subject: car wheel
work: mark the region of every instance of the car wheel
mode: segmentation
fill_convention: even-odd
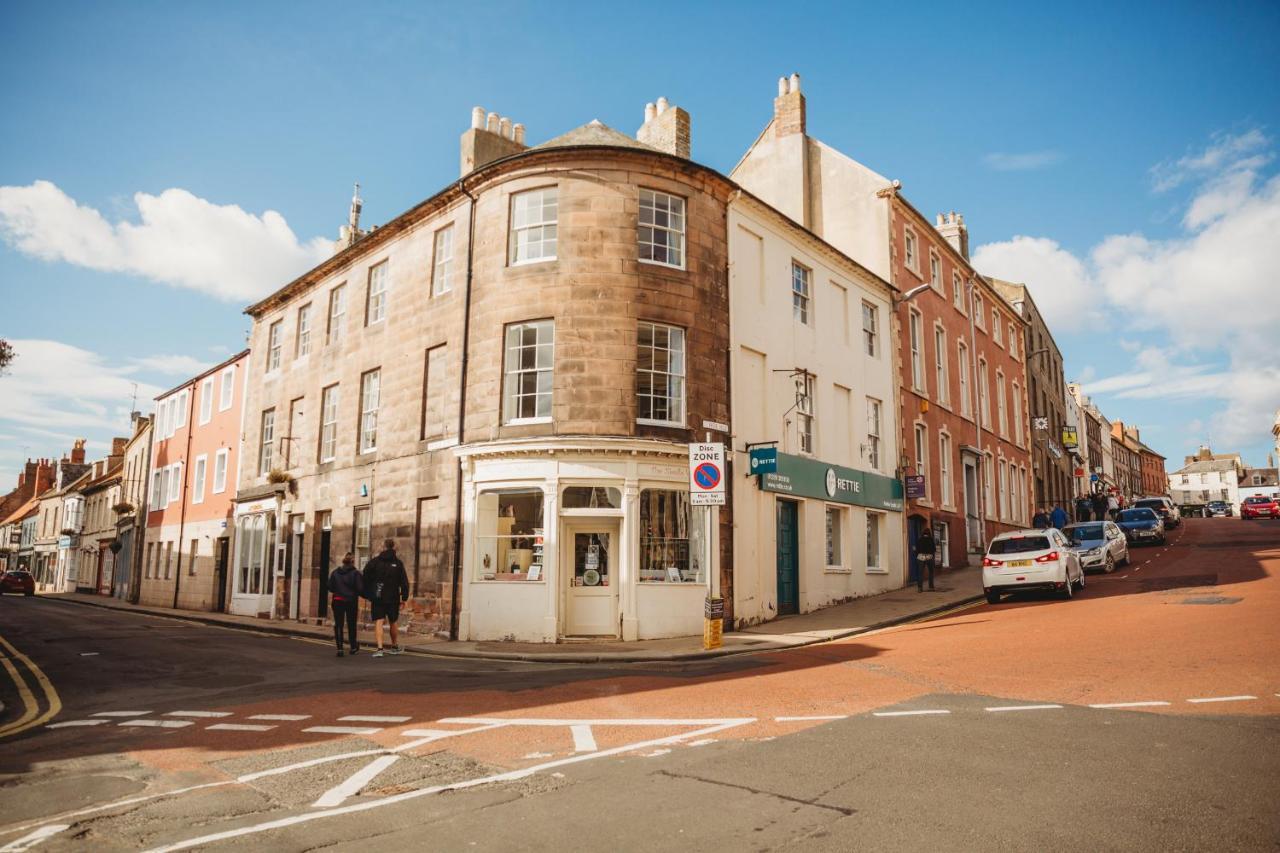
[[[994,590],[988,590],[986,593],[986,601],[990,604],[998,604],[1000,600],[1001,596],[999,592]]]
[[[1082,566],[1080,569],[1077,590],[1083,592],[1085,588],[1086,582],[1086,574]]]
[[[29,597],[34,595],[34,592],[24,592],[24,596]]]
[[[1108,554],[1104,567],[1104,572],[1108,574],[1113,573],[1116,568],[1116,564],[1114,558]]]
[[[1074,585],[1070,578],[1069,573],[1066,573],[1066,580],[1063,591],[1061,595],[1064,600],[1072,600],[1074,593]]]

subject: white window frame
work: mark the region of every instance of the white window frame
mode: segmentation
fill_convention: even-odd
[[[657,190],[641,187],[639,191],[639,207],[637,237],[639,249],[639,262],[684,270],[686,261],[685,242],[687,220],[686,213],[686,202],[684,198]],[[656,240],[660,233],[668,238],[663,242]],[[659,256],[664,253],[668,259],[663,261]]]
[[[918,278],[922,277],[919,265],[919,239],[914,229],[908,225],[904,225],[904,267],[916,274]]]
[[[964,340],[960,338],[957,342],[958,371],[961,416],[972,417],[973,413],[973,408],[970,384],[970,366],[968,346]]]
[[[991,336],[994,343],[1003,349],[1002,326],[1002,322],[999,310],[993,307],[991,312],[992,320]]]
[[[958,272],[953,272],[952,282],[953,286],[952,302],[954,307],[963,314],[965,313],[964,284],[962,278]]]
[[[868,357],[878,358],[881,350],[879,336],[879,325],[878,306],[868,301],[862,300],[862,321],[864,351]]]
[[[433,236],[432,273],[432,296],[442,296],[452,291],[452,284],[454,253],[454,225],[451,223],[436,230]]]
[[[1011,321],[1007,327],[1008,350],[1011,356],[1014,360],[1018,360],[1019,356],[1018,337],[1015,324]]]
[[[180,502],[182,499],[182,462],[174,463],[169,466],[170,472],[169,489],[167,497],[167,503]]]
[[[262,411],[259,423],[260,427],[258,463],[258,476],[265,476],[271,472],[274,463],[275,419],[275,407],[270,407]]]
[[[222,371],[220,379],[220,388],[219,411],[225,411],[231,408],[234,403],[235,388],[234,384],[235,380],[235,365],[230,365]]]
[[[913,391],[922,394],[927,394],[923,363],[923,350],[922,329],[923,319],[921,313],[913,308],[909,308],[909,339],[910,361]]]
[[[990,382],[988,366],[984,357],[980,356],[977,363],[978,373],[978,402],[980,421],[983,428],[990,430],[991,424]]]
[[[791,265],[791,283],[793,318],[805,325],[810,325],[812,294],[812,269],[793,259]]]
[[[300,359],[308,356],[311,350],[311,319],[312,303],[308,303],[298,308],[295,342],[295,359]]]
[[[504,424],[546,423],[551,421],[554,391],[555,329],[553,319],[539,319],[508,324],[504,329],[503,350],[502,418]],[[534,415],[519,415],[522,402],[532,398]],[[522,340],[526,329],[533,329],[533,344],[527,344]],[[524,387],[525,377],[533,376],[533,389],[530,393]],[[523,357],[531,350],[533,359],[532,366],[525,366]],[[545,352],[545,365],[542,360]]]
[[[282,361],[283,319],[271,323],[268,328],[268,335],[266,372],[270,373],[277,370],[281,367]]]
[[[816,455],[815,427],[816,423],[816,375],[805,373],[803,379],[803,388],[796,407],[798,452],[803,455],[812,456]]]
[[[846,567],[845,531],[847,526],[848,511],[846,507],[840,505],[826,504],[824,515],[824,558],[826,568],[831,571],[844,571]]]
[[[218,494],[223,493],[226,488],[227,473],[229,466],[229,448],[222,448],[216,451],[215,457],[212,494]]]
[[[925,491],[923,498],[926,502],[929,498],[929,471],[928,448],[929,442],[927,425],[921,422],[916,422],[913,429],[914,445],[914,461],[916,474],[924,477]]]
[[[975,286],[973,294],[974,323],[978,329],[986,330],[984,314],[985,308],[985,300]]]
[[[204,425],[209,423],[212,417],[214,400],[213,401],[215,386],[215,377],[209,376],[202,380],[200,388],[200,407],[199,424]]]
[[[942,266],[939,254],[931,246],[929,251],[930,265],[930,276],[929,283],[934,290],[940,293],[944,293],[944,288],[942,280]]]
[[[318,433],[318,460],[321,464],[332,462],[336,457],[339,399],[339,384],[335,383],[322,389],[320,412],[321,421]],[[328,450],[326,454],[326,445]]]
[[[557,260],[558,187],[553,185],[513,193],[510,200],[508,239],[509,243],[508,260],[511,267]]]
[[[867,562],[866,571],[873,574],[888,574],[888,569],[883,566],[883,555],[884,545],[883,526],[884,514],[872,511],[867,511],[866,538],[866,558]]]
[[[326,325],[326,346],[339,343],[343,335],[343,325],[345,321],[346,299],[345,293],[346,282],[334,286],[329,292]]]
[[[364,454],[377,451],[377,423],[380,404],[380,368],[375,368],[361,374],[360,399],[361,405],[358,440],[358,454]]]
[[[939,441],[940,505],[944,507],[950,507],[954,505],[954,486],[951,461],[952,449],[951,435],[944,430],[939,432]]]
[[[940,324],[935,324],[934,328],[935,350],[935,382],[936,386],[935,399],[940,405],[947,405],[949,401],[949,372],[947,342],[945,327]]]
[[[365,315],[365,326],[370,327],[385,321],[387,313],[387,295],[389,287],[388,279],[389,273],[389,261],[385,259],[369,267],[367,277]]]
[[[867,453],[868,465],[874,470],[880,470],[882,433],[883,425],[883,402],[877,398],[866,397],[867,428]]]
[[[189,391],[185,389],[174,398],[175,402],[175,430],[186,427],[189,395]]]
[[[191,502],[193,505],[203,503],[205,492],[208,459],[207,454],[201,454],[195,458],[195,465],[193,477],[193,482]]]
[[[161,469],[153,469],[151,473],[151,489],[149,505],[150,511],[155,511],[163,509],[165,495],[164,490],[163,475]]]
[[[1005,378],[1002,370],[996,370],[997,411],[999,432],[1000,436],[1007,439],[1009,435],[1007,401],[1007,394]]]
[[[687,333],[682,327],[642,320],[637,325],[637,422],[644,425],[685,427],[686,417]],[[647,397],[650,401],[648,408],[651,416],[656,409],[656,401],[665,400],[667,411],[673,415],[668,419],[641,416],[641,400]],[[667,370],[663,371],[656,368],[657,361],[655,357],[659,351],[666,352]],[[640,378],[647,375],[649,379],[650,394],[642,394]],[[645,328],[649,328],[648,358],[642,357],[647,347],[643,342]],[[659,330],[666,333],[666,347],[658,347]],[[661,395],[655,392],[664,385],[668,393]],[[672,342],[678,338],[678,349]]]
[[[1011,387],[1012,399],[1012,419],[1013,437],[1014,443],[1019,446],[1023,446],[1022,411],[1020,395],[1021,390],[1018,382],[1014,380]]]

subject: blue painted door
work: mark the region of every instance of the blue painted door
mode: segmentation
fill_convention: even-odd
[[[777,503],[776,543],[777,583],[777,603],[779,615],[798,612],[799,597],[798,592],[798,508],[794,501],[779,499]]]

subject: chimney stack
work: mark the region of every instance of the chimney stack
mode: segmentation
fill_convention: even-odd
[[[83,465],[85,460],[85,449],[86,439],[81,438],[74,441],[72,450],[70,454],[70,463],[76,465]]]
[[[801,91],[800,75],[794,72],[790,77],[780,77],[778,81],[778,94],[774,103],[774,131],[775,137],[806,133],[806,112],[805,99]]]
[[[514,123],[511,119],[477,106],[471,110],[470,128],[460,136],[460,175],[464,176],[488,163],[526,150],[524,124]]]
[[[967,260],[969,259],[969,235],[962,215],[952,211],[947,214],[936,214],[936,229],[942,237]]]
[[[688,160],[691,154],[691,121],[689,113],[680,107],[670,105],[665,97],[659,97],[655,103],[646,104],[644,112],[644,123],[635,135],[637,140],[654,148]]]

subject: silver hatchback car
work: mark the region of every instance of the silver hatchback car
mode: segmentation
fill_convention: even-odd
[[[1118,565],[1128,565],[1130,561],[1128,541],[1124,533],[1113,521],[1096,521],[1072,524],[1065,527],[1062,531],[1079,557],[1083,570],[1100,570],[1110,574]]]

